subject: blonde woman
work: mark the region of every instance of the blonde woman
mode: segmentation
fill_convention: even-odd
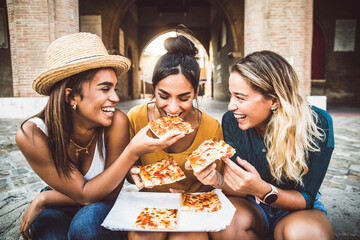
[[[316,107],[308,105],[295,72],[288,62],[282,56],[270,51],[263,51],[253,53],[240,60],[232,67],[229,82],[229,89],[231,97],[228,107],[228,111],[223,117],[222,123],[225,141],[236,149],[236,155],[231,159],[225,159],[224,177],[225,181],[223,189],[237,209],[230,226],[219,232],[211,233],[212,239],[260,239],[270,234],[276,239],[334,239],[334,233],[325,208],[319,200],[320,196],[319,189],[327,170],[334,146],[332,119],[327,112]]]

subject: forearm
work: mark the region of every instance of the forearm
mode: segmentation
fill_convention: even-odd
[[[287,210],[301,210],[306,209],[306,202],[302,194],[299,192],[295,190],[284,190],[277,188],[279,192],[278,198],[272,205],[280,209]]]
[[[97,176],[89,181],[85,182],[82,189],[82,199],[79,201],[86,205],[95,202],[101,201],[103,199],[115,189],[125,178],[129,170],[134,163],[138,158],[131,150],[128,145],[125,149],[120,156],[116,159],[114,163],[110,166],[102,173]]]
[[[40,194],[36,197],[37,199],[39,204],[44,207],[47,205],[64,206],[72,205],[76,205],[79,204],[79,203],[65,195],[55,190],[49,190],[38,193]]]
[[[278,192],[278,197],[277,199],[274,203],[270,204],[280,209],[287,210],[299,210],[306,209],[306,202],[302,194],[299,192],[295,190],[284,190],[277,187],[274,188],[276,188]],[[261,181],[257,183],[253,189],[253,192],[249,193],[263,200],[267,194],[271,192],[272,188],[270,184],[265,181],[261,180]]]
[[[115,187],[115,190],[105,197],[103,200],[116,200],[123,186],[124,182],[123,180],[116,189]]]

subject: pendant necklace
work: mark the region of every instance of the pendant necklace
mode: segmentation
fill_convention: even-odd
[[[256,129],[255,130],[257,135],[261,143],[262,147],[262,152],[265,153],[267,151],[264,143],[260,136],[260,135]]]
[[[86,150],[85,153],[85,155],[89,155],[89,153],[88,149],[90,146],[92,142],[95,137],[96,133],[92,136],[92,137],[90,141],[87,145],[88,146],[82,147],[77,144],[70,138],[70,142],[73,143],[76,148],[75,151],[76,151],[75,154],[76,158],[78,158],[79,154],[82,150]]]

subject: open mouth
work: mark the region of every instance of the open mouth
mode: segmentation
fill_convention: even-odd
[[[246,117],[246,115],[244,114],[234,114],[234,117],[239,120],[245,119]]]
[[[171,114],[164,111],[166,115],[166,116],[179,117],[181,113],[177,114]]]
[[[107,113],[111,113],[115,112],[115,107],[104,107],[100,109],[102,110],[102,111]]]

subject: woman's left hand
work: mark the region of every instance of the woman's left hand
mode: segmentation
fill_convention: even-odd
[[[27,208],[24,213],[21,219],[20,224],[20,230],[22,237],[26,240],[31,238],[29,231],[31,225],[34,221],[41,213],[44,209],[46,207],[41,204],[41,194],[42,193],[38,194]]]
[[[236,165],[233,161],[228,158],[222,160],[226,163],[224,170],[224,180],[227,186],[229,186],[233,191],[244,194],[248,194],[258,196],[256,195],[261,195],[260,190],[263,184],[268,184],[263,181],[256,169],[248,162],[237,157],[236,159],[240,166]]]
[[[218,175],[215,173],[217,172],[216,167],[216,163],[214,162],[207,167],[201,171],[196,173],[197,172],[193,172],[193,173],[202,184],[205,185],[215,186],[219,184],[220,180]],[[185,164],[185,169],[189,170],[193,170],[189,161],[188,160]]]

